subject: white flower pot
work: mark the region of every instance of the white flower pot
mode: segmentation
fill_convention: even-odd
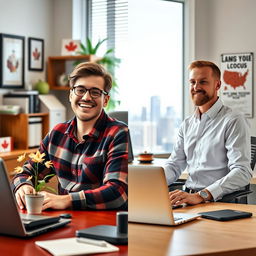
[[[25,198],[27,213],[32,214],[40,214],[42,212],[42,208],[44,199],[44,195],[40,194],[25,194]]]

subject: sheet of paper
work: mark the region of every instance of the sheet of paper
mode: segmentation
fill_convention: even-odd
[[[119,250],[119,248],[110,244],[106,242],[107,246],[105,247],[98,246],[90,244],[83,243],[77,242],[76,237],[72,237],[74,238],[69,238],[53,240],[37,241],[34,243],[37,245],[51,253],[52,255],[57,256],[69,256],[73,255],[90,254],[99,253],[110,252],[114,252]]]

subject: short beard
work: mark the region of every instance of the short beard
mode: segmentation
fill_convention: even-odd
[[[92,120],[98,118],[98,115],[94,115],[96,116],[92,116],[87,118],[80,118],[78,115],[77,117],[80,121],[85,122],[91,121]]]
[[[192,94],[192,99],[196,107],[197,106],[201,106],[205,104],[210,101],[213,97],[211,97],[207,94],[204,92],[204,96],[203,94],[202,97],[197,98],[197,96],[195,99],[195,95]]]

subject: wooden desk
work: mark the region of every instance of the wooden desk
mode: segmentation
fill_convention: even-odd
[[[164,165],[167,160],[168,159],[160,158],[154,158],[153,162],[149,164],[146,164],[142,163],[144,164],[139,163],[139,162],[135,157],[135,159],[131,165],[149,165],[164,166]],[[188,176],[188,172],[186,171],[184,171],[179,178],[182,179],[186,180]],[[252,184],[256,184],[256,171],[253,171],[253,176],[250,182]]]
[[[44,214],[51,215],[57,215],[64,212],[71,213],[73,217],[72,222],[65,227],[60,228],[35,237],[26,239],[10,237],[6,236],[0,236],[0,255],[17,256],[28,256],[32,255],[41,256],[49,256],[50,254],[44,250],[34,244],[35,241],[42,240],[46,240],[62,238],[74,237],[76,230],[97,225],[116,225],[116,211],[45,211]],[[128,256],[128,245],[123,245],[119,247],[119,252],[109,253],[104,253],[105,256]],[[103,254],[96,254],[99,255],[103,255]]]
[[[253,217],[245,219],[234,220],[226,222],[222,222],[200,218],[191,222],[175,227],[129,223],[128,231],[129,235],[129,255],[136,256],[164,256],[189,255],[214,256],[218,255],[225,256],[238,256],[256,255],[256,210],[255,205],[247,205],[220,203],[208,203],[195,206],[191,206],[175,210],[176,212],[195,213],[223,209],[234,209],[253,212]]]

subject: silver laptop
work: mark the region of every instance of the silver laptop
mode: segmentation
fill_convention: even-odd
[[[131,222],[147,223],[152,224],[169,225],[171,226],[178,225],[195,219],[200,216],[196,214],[173,213],[171,205],[169,198],[168,189],[163,168],[159,166],[153,166],[145,165],[137,166],[129,165],[128,168],[129,192],[128,199],[128,210],[129,208],[128,220]]]
[[[23,237],[34,236],[62,226],[64,226],[71,221],[67,219],[63,219],[58,216],[53,217],[51,216],[35,215],[23,214],[19,213],[13,193],[10,185],[6,168],[4,162],[0,157],[0,200],[1,204],[0,217],[0,234]]]

